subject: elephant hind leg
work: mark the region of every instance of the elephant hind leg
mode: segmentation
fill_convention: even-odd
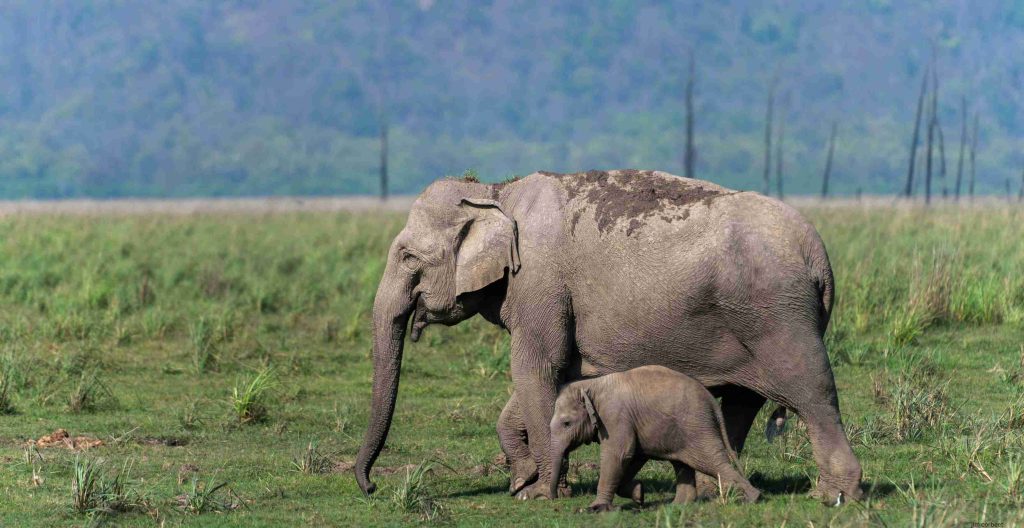
[[[671,461],[675,471],[676,479],[676,491],[673,503],[678,504],[685,504],[693,502],[697,499],[697,491],[695,485],[695,470],[690,466],[684,463],[676,461]]]
[[[514,495],[528,485],[536,480],[538,476],[537,465],[529,449],[525,423],[521,416],[517,397],[514,392],[500,414],[497,426],[497,431],[500,445],[510,466],[510,493]]]
[[[638,504],[643,505],[645,501],[644,489],[642,483],[636,480],[636,476],[648,460],[647,456],[641,453],[636,453],[631,461],[629,466],[623,474],[621,482],[616,492],[619,497],[629,499]]]
[[[799,335],[783,334],[769,337],[760,342],[754,350],[756,356],[764,358],[787,358],[785,362],[764,362],[761,366],[767,374],[760,382],[765,384],[763,391],[765,396],[793,410],[807,426],[815,459],[820,471],[820,479],[817,493],[828,503],[835,504],[849,500],[859,500],[864,495],[860,487],[862,472],[860,464],[853,452],[843,427],[835,382],[824,344],[814,329],[809,329]]]
[[[749,389],[739,386],[730,386],[715,391],[721,395],[721,409],[725,423],[726,432],[731,448],[736,452],[737,456],[741,453],[754,420],[766,400],[763,396]],[[700,473],[697,477],[697,496],[704,498],[712,498],[718,495],[718,482],[714,475]]]

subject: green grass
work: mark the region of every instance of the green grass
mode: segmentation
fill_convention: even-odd
[[[785,436],[769,445],[760,434],[766,416],[759,417],[741,463],[765,499],[756,505],[713,501],[685,507],[671,506],[671,467],[653,462],[642,472],[651,505],[603,515],[576,513],[591,501],[596,482],[596,445],[575,452],[569,474],[576,494],[573,499],[521,503],[507,496],[507,473],[493,459],[499,452],[494,426],[510,390],[507,335],[477,318],[452,328],[433,327],[407,349],[395,424],[373,474],[380,490],[368,500],[360,495],[350,470],[367,421],[371,373],[370,309],[388,243],[404,222],[402,215],[311,214],[123,217],[9,217],[0,220],[0,406],[0,525],[230,526],[452,524],[456,525],[845,526],[942,526],[965,520],[1024,524],[1024,272],[1024,212],[1018,209],[897,209],[844,207],[807,210],[826,241],[836,274],[838,299],[828,338],[848,430],[864,467],[869,501],[828,509],[810,497],[817,471],[802,425],[795,419]],[[59,448],[29,449],[25,443],[59,428],[105,441],[82,454]]]

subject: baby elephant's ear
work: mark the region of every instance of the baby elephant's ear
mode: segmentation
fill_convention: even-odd
[[[592,402],[586,390],[581,390],[582,398],[590,419],[591,423],[594,427],[598,427],[598,421],[596,411]]]

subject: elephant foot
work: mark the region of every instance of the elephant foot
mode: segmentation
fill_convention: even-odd
[[[549,485],[540,481],[537,481],[525,487],[515,495],[517,500],[546,499],[551,499],[549,492]],[[558,494],[561,495],[561,489]]]
[[[528,485],[536,481],[538,474],[535,462],[531,459],[527,458],[516,461],[511,464],[510,494],[515,495]]]
[[[624,498],[629,499],[642,506],[644,503],[645,498],[643,484],[639,481],[633,481],[621,486],[617,491],[617,495]]]
[[[823,479],[819,481],[817,488],[811,495],[816,497],[822,501],[822,503],[828,506],[840,506],[851,501],[859,501],[863,499],[864,494],[859,485],[842,486],[828,482],[829,481]]]
[[[711,500],[717,498],[719,494],[719,485],[718,480],[707,475],[699,472],[696,475],[696,499],[701,500]]]
[[[599,513],[609,512],[615,510],[611,503],[603,502],[599,502],[595,501],[588,508],[590,512]]]

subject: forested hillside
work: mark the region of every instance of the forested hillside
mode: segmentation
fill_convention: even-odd
[[[935,45],[938,66],[939,110],[951,178],[957,166],[963,96],[980,123],[977,160],[979,193],[1003,192],[1010,177],[1015,193],[1024,163],[1024,60],[1024,3],[1012,1],[852,1],[752,2],[736,0],[670,2],[596,1],[419,1],[408,2],[204,0],[131,1],[99,0],[54,1],[4,0],[0,5],[0,198],[376,193],[379,124],[389,122],[392,192],[412,194],[437,177],[473,168],[487,181],[541,169],[561,171],[624,167],[655,168],[682,173],[683,93],[690,50],[696,58],[696,123],[697,175],[732,187],[761,189],[766,90],[774,75],[779,79],[776,118],[785,124],[786,190],[794,195],[818,193],[831,122],[840,123],[832,187],[837,194],[898,192],[903,186],[918,87]]]

